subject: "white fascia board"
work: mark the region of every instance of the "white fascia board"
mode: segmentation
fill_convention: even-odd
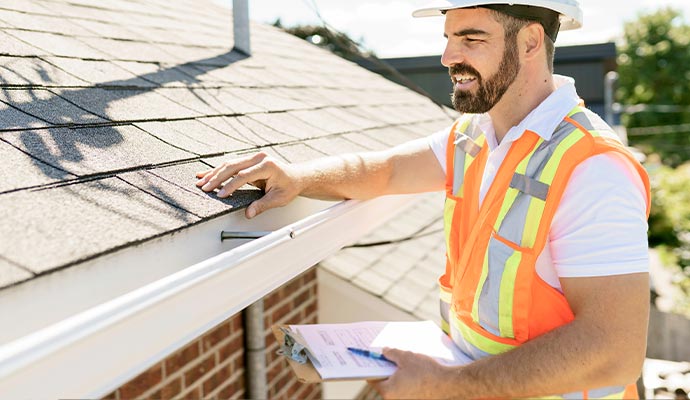
[[[201,262],[35,332],[0,346],[0,392],[6,398],[95,398],[105,395],[185,344],[295,277],[345,245],[350,243],[391,218],[413,202],[413,196],[385,196],[367,201],[347,201],[280,229],[268,235]]]

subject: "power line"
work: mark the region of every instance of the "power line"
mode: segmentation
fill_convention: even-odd
[[[374,247],[393,244],[402,243],[408,241],[413,240],[443,232],[443,228],[427,232],[393,240],[381,241],[375,242],[354,244],[343,248],[361,248]]]
[[[439,218],[432,221],[423,226],[410,235],[402,238],[374,242],[362,243],[358,243],[351,245],[343,247],[346,248],[359,248],[374,247],[393,244],[401,243],[412,240],[418,239],[424,237],[441,233],[445,229],[438,229],[430,231],[424,232],[429,228],[441,222],[442,218]]]
[[[645,112],[664,113],[681,113],[690,112],[690,106],[680,105],[654,104],[645,104],[625,105],[617,103],[613,105],[613,111],[619,113],[632,114]]]
[[[669,134],[690,133],[690,123],[683,124],[669,125],[657,126],[645,127],[627,128],[627,135],[630,137],[641,136],[645,136],[660,135]]]

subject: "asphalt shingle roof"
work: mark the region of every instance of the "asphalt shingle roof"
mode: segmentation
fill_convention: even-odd
[[[209,0],[115,0],[101,3],[88,0],[0,0],[0,157],[3,169],[0,180],[0,288],[5,287],[167,234],[244,207],[261,193],[257,190],[244,190],[226,201],[200,191],[194,185],[194,173],[241,154],[262,150],[288,161],[300,161],[320,155],[383,148],[426,135],[449,124],[451,118],[429,100],[278,29],[252,23],[252,57],[232,51],[232,12]]]
[[[379,228],[360,240],[359,244],[367,244],[392,241],[393,243],[369,247],[354,247],[346,248],[321,262],[320,266],[344,280],[421,319],[437,320],[439,303],[437,279],[444,272],[445,260],[445,244],[442,232],[443,224],[443,193],[432,193],[420,196],[419,201]],[[397,242],[405,238],[413,238],[407,241]]]

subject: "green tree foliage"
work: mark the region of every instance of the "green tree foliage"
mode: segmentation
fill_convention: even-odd
[[[291,34],[306,40],[313,44],[325,48],[343,58],[354,61],[373,55],[373,53],[360,51],[360,45],[346,34],[332,30],[324,26],[308,25],[302,25],[291,27],[284,27],[279,19],[275,21],[274,26],[278,27]]]
[[[690,316],[690,162],[673,169],[664,165],[650,171],[652,190],[652,208],[649,220],[649,240],[651,246],[656,246],[663,258],[664,263],[672,268],[679,267],[674,272],[676,285],[685,293],[685,298],[677,300],[677,310]]]
[[[641,104],[654,105],[645,111],[623,115],[623,121],[631,134],[630,138],[631,144],[637,146],[647,153],[658,153],[665,164],[676,166],[690,159],[690,126],[683,127],[682,124],[690,124],[690,113],[687,109],[690,104],[690,27],[684,22],[680,12],[671,8],[664,8],[655,12],[640,15],[637,20],[625,24],[624,39],[618,50],[619,55],[618,59],[620,79],[617,95],[620,102],[625,105],[637,105]],[[652,127],[664,126],[664,129],[648,130],[638,130],[629,128]],[[658,105],[672,105],[677,107],[658,108]],[[678,112],[678,106],[685,106],[686,110]],[[671,110],[675,112],[660,112]]]

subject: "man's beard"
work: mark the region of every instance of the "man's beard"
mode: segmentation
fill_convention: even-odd
[[[517,41],[511,44],[506,39],[506,45],[501,62],[496,73],[485,81],[478,71],[469,65],[463,64],[454,65],[449,68],[449,72],[452,77],[458,74],[470,74],[475,76],[478,88],[475,94],[468,90],[460,90],[455,88],[452,97],[452,102],[455,109],[460,112],[478,114],[485,113],[491,110],[501,99],[509,87],[515,80],[520,69],[519,60],[517,49]]]

